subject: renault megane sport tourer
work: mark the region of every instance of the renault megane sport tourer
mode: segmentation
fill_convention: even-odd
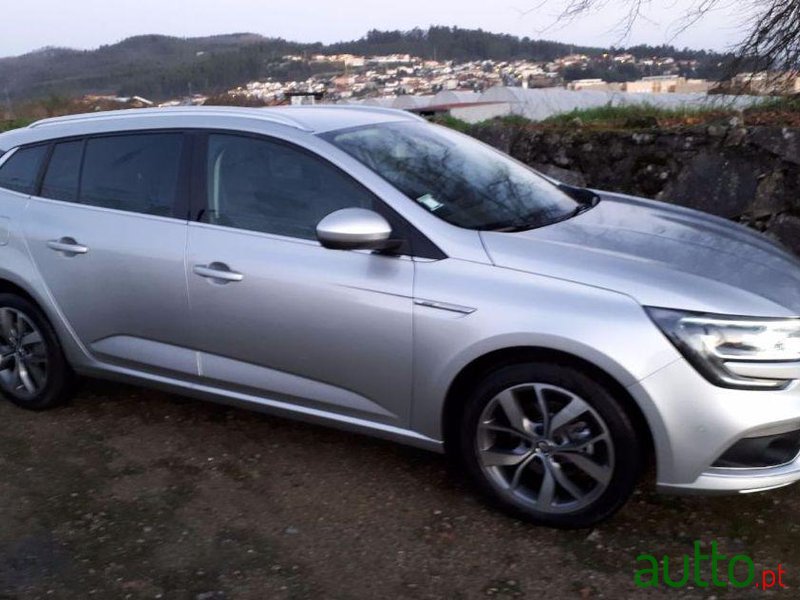
[[[588,526],[608,517],[624,503],[652,456],[659,490],[688,493],[750,492],[785,486],[800,478],[800,263],[775,243],[741,226],[693,211],[635,197],[575,188],[545,177],[492,148],[407,113],[367,107],[301,107],[273,109],[182,108],[128,111],[51,119],[0,136],[0,391],[22,408],[41,410],[65,402],[78,375],[117,379],[344,428],[450,454],[475,486],[493,503],[533,522],[564,527]]]

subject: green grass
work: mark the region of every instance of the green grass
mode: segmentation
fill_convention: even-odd
[[[440,115],[433,118],[432,122],[439,124],[460,132],[469,134],[473,134],[478,128],[500,124],[506,127],[513,128],[523,128],[528,126],[535,122],[518,115],[509,115],[490,119],[472,124],[448,115]]]
[[[579,109],[550,117],[538,123],[517,115],[510,115],[471,125],[452,117],[436,117],[436,122],[460,131],[470,133],[476,127],[499,124],[511,128],[525,128],[531,126],[539,128],[574,128],[577,124],[590,129],[648,129],[676,125],[705,123],[737,114],[736,110],[720,106],[680,108],[662,108],[647,104],[622,106],[607,105],[585,109]],[[790,107],[800,110],[800,100],[777,100],[773,102],[768,102],[758,110],[778,112],[784,112]]]
[[[21,127],[25,127],[31,123],[34,119],[16,119],[14,120],[0,120],[0,133]]]
[[[578,118],[583,125],[599,125],[603,124],[629,126],[657,126],[659,121],[670,120],[686,120],[696,118],[702,119],[734,112],[723,107],[662,108],[647,104],[622,106],[607,105],[585,109],[577,109],[570,112],[552,116],[542,121],[541,124],[561,126],[573,124]]]
[[[793,95],[795,96],[777,98],[767,101],[754,107],[750,108],[744,112],[754,114],[761,112],[777,112],[800,113],[800,95]]]
[[[464,121],[449,115],[440,115],[433,118],[432,122],[466,134],[470,131],[472,126]]]
[[[510,127],[524,127],[534,122],[529,119],[520,115],[512,114],[496,118],[496,121]]]
[[[783,124],[796,126],[800,115],[800,96],[796,95],[790,97],[776,98],[743,110],[731,108],[723,104],[681,108],[662,108],[648,104],[623,106],[614,106],[608,105],[586,109],[579,109],[543,120],[538,125],[548,127],[573,127],[578,123],[589,128],[626,129],[635,129],[708,123],[735,115],[743,115],[745,123],[762,124]]]

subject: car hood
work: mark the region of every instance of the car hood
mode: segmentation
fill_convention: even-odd
[[[643,305],[722,314],[765,316],[800,316],[800,261],[766,237],[737,224],[692,210],[625,195],[598,192],[602,200],[594,208],[571,219],[534,230],[516,233],[480,232],[491,262],[497,266],[576,282],[627,294]]]

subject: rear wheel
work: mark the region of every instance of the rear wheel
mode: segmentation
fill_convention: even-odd
[[[0,393],[20,407],[32,410],[44,410],[65,403],[69,397],[74,377],[66,361],[55,333],[47,320],[38,308],[25,298],[12,294],[0,294]]]
[[[467,473],[480,490],[494,503],[518,516],[537,523],[561,527],[586,527],[609,517],[624,504],[634,488],[641,466],[640,445],[636,434],[624,410],[608,391],[579,370],[561,364],[537,364],[504,367],[490,374],[475,390],[462,413],[457,450]]]

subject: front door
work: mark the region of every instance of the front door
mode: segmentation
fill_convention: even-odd
[[[402,257],[324,249],[315,239],[315,225],[330,212],[347,207],[375,208],[378,199],[334,166],[300,148],[267,138],[211,133],[206,143],[206,223],[190,223],[187,260],[192,327],[200,357],[201,374],[208,382],[245,393],[320,410],[400,425],[407,424],[411,397],[413,260]]]

